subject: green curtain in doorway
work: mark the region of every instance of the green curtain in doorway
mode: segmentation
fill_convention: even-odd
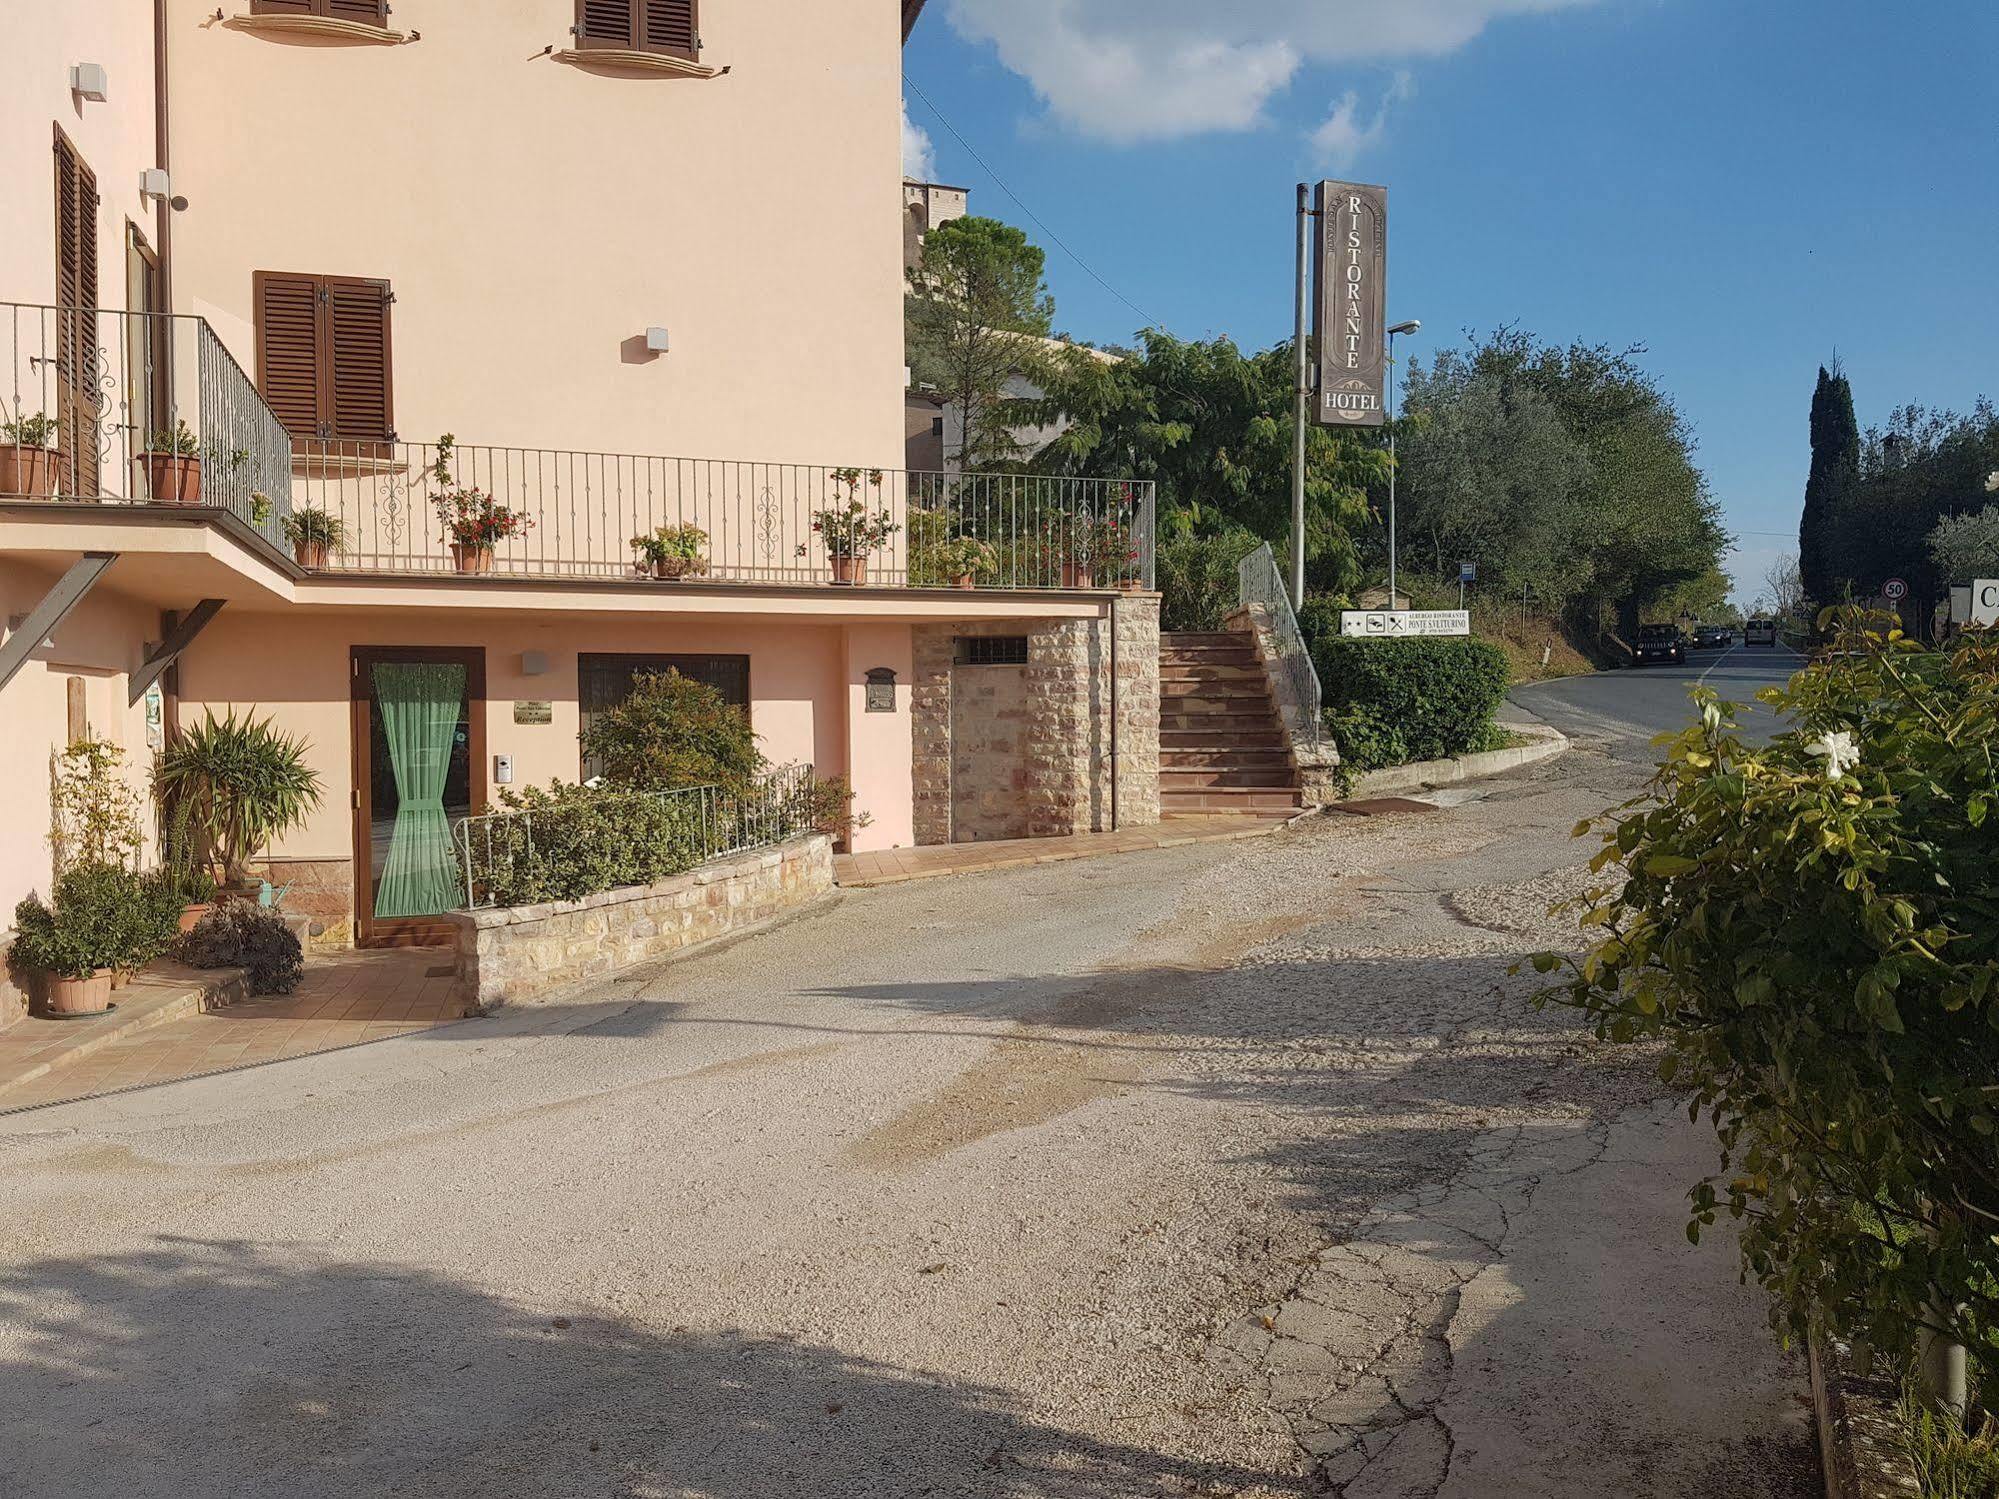
[[[374,906],[376,918],[430,915],[453,909],[462,903],[461,879],[443,799],[457,729],[465,704],[466,668],[456,663],[377,663],[371,671],[399,802]]]

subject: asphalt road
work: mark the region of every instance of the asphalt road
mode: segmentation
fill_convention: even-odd
[[[383,1043],[0,1118],[0,1486],[22,1496],[563,1496],[567,1499],[1133,1499],[1221,1493],[1244,1499],[1805,1499],[1814,1481],[1803,1370],[1779,1350],[1723,1232],[1685,1242],[1686,1190],[1715,1166],[1715,1148],[1641,1051],[1596,1043],[1567,1012],[1531,1008],[1522,955],[1578,936],[1551,908],[1593,883],[1571,826],[1642,785],[1643,737],[1681,710],[1666,673],[1607,675],[1522,695],[1580,733],[1569,753],[1391,817],[1321,816],[1272,837],[843,893],[790,924],[571,996]]]
[[[1513,707],[1627,763],[1655,763],[1659,752],[1650,742],[1655,734],[1683,729],[1694,719],[1688,690],[1701,682],[1744,709],[1739,719],[1745,736],[1754,739],[1773,733],[1780,727],[1768,708],[1754,700],[1759,689],[1784,683],[1803,663],[1803,657],[1785,647],[1748,647],[1739,645],[1720,651],[1691,651],[1685,665],[1637,667],[1522,686],[1509,695]]]

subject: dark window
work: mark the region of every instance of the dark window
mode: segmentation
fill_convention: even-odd
[[[258,332],[258,384],[263,397],[295,440],[379,443],[393,442],[391,331],[392,294],[387,280],[297,273],[257,272],[253,278]]]
[[[585,653],[578,656],[580,727],[587,731],[602,713],[623,703],[631,692],[636,678],[643,674],[662,674],[670,670],[713,687],[747,714],[749,710],[749,657],[744,655]],[[581,776],[588,780],[602,769],[586,758],[582,760]]]
[[[653,52],[697,61],[701,45],[697,22],[697,0],[577,0],[574,34],[579,48],[604,48]]]
[[[258,15],[308,15],[340,20],[349,20],[377,26],[386,26],[388,7],[384,0],[253,0],[250,13]]]
[[[1024,636],[976,636],[972,637],[956,637],[955,663],[959,665],[974,666],[1022,665],[1028,662],[1028,639]]]
[[[944,417],[940,416],[932,419],[932,435],[940,438],[944,435],[945,427]]]

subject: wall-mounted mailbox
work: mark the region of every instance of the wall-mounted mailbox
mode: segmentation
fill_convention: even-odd
[[[495,785],[511,785],[514,780],[514,768],[511,756],[507,754],[495,754],[493,764],[493,779]]]
[[[895,712],[896,708],[895,692],[896,686],[896,672],[882,666],[866,671],[865,712]]]

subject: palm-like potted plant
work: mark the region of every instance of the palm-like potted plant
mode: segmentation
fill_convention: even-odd
[[[153,930],[152,910],[139,876],[117,864],[83,863],[71,868],[54,880],[52,907],[33,894],[18,903],[14,915],[16,933],[11,952],[12,962],[44,975],[43,1005],[48,1015],[63,1017],[100,1014],[110,1009],[114,976],[139,964],[159,950],[160,935]]]
[[[54,494],[56,466],[50,444],[57,431],[57,421],[43,412],[0,421],[0,495],[34,498],[43,498]]]
[[[202,722],[183,731],[157,757],[154,776],[156,798],[185,803],[190,829],[202,836],[225,884],[243,892],[254,885],[248,864],[273,840],[302,822],[321,800],[321,777],[308,763],[308,744],[301,738],[279,732],[268,719],[240,718],[233,708],[221,720],[206,712]]]
[[[679,525],[658,527],[653,532],[631,538],[630,544],[637,555],[638,571],[660,579],[675,579],[706,574],[709,562],[704,552],[709,537],[701,527],[688,523]]]
[[[846,502],[812,511],[812,529],[819,536],[830,561],[835,584],[856,586],[865,585],[868,559],[887,544],[889,537],[901,529],[889,508],[860,500],[858,491],[864,482],[877,492],[885,479],[881,470],[836,469],[829,475],[836,492],[844,490]],[[797,556],[808,556],[809,547],[801,541],[796,548]]]
[[[200,502],[202,479],[199,441],[183,420],[177,420],[171,429],[161,429],[151,433],[138,460],[146,475],[149,493],[156,503],[195,504]]]
[[[296,561],[304,568],[323,568],[328,565],[331,555],[344,547],[347,537],[344,520],[321,508],[305,507],[289,512],[281,522],[286,537],[293,547]]]
[[[485,574],[492,570],[496,544],[533,528],[533,518],[508,506],[477,486],[460,486],[452,472],[451,461],[455,448],[455,438],[447,432],[436,441],[437,456],[429,471],[438,491],[431,497],[458,572]]]

